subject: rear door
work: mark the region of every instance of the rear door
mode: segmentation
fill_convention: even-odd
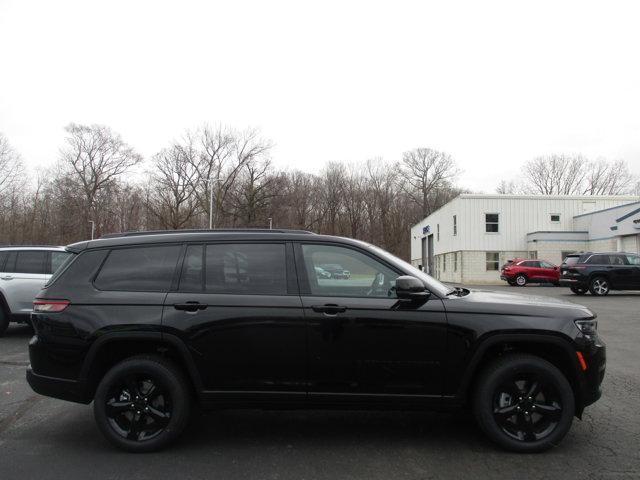
[[[367,251],[344,245],[302,243],[296,245],[296,263],[301,290],[301,296],[308,328],[309,399],[314,402],[347,404],[396,400],[400,402],[418,402],[423,405],[431,399],[438,399],[442,393],[446,322],[442,301],[434,296],[422,305],[404,306],[399,303],[394,291],[395,280],[401,273]],[[350,278],[323,278],[315,274],[315,266],[322,264],[339,264],[351,272]]]
[[[208,400],[238,402],[299,400],[306,398],[306,328],[293,265],[292,246],[284,242],[266,242],[189,244],[186,248],[179,283],[166,299],[163,316],[163,331],[181,337],[192,352],[202,379]]]
[[[626,257],[631,273],[630,280],[631,288],[640,289],[640,255],[628,254],[627,253]]]
[[[559,274],[558,267],[546,261],[540,261],[541,275],[547,282],[557,282]]]
[[[34,250],[22,249],[13,251],[8,255],[3,272],[0,276],[3,286],[4,296],[12,313],[25,315],[31,312],[35,296],[44,285],[48,277],[47,273],[48,265],[48,250]]]

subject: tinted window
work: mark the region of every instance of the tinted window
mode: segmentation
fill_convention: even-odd
[[[283,295],[287,293],[286,282],[286,267],[285,248],[284,244],[211,244],[206,246],[205,259],[204,288],[207,293],[246,294],[260,294]],[[195,267],[188,281],[190,285],[195,286],[198,278]],[[197,250],[191,252],[193,265],[197,265]]]
[[[17,254],[15,267],[14,271],[18,273],[33,274],[44,274],[46,271],[46,264],[47,251],[18,251]]]
[[[51,254],[51,264],[49,273],[53,273],[57,271],[57,270],[72,254],[68,252],[54,251]]]
[[[181,248],[179,245],[166,246],[138,247],[112,250],[106,260],[95,281],[95,286],[102,290],[156,291],[166,291],[170,288],[173,275]]]
[[[6,260],[9,255],[9,252],[7,251],[0,251],[0,271],[4,271],[5,265]]]
[[[192,245],[187,247],[185,258],[182,267],[181,275],[180,279],[179,290],[184,291],[190,291],[195,292],[204,290],[203,271],[203,259],[204,245]]]
[[[349,248],[327,245],[312,245],[306,244],[302,246],[307,276],[312,295],[327,296],[382,297],[396,297],[393,289],[398,274],[390,268],[371,257],[360,252]],[[322,266],[334,266],[333,271],[329,271]]]
[[[569,266],[577,264],[580,257],[578,256],[568,256],[564,259],[564,263]]]
[[[524,267],[529,267],[533,266],[533,262],[531,261],[525,261],[521,262],[517,265]]]
[[[627,260],[630,265],[640,265],[640,256],[636,255],[626,255]]]
[[[486,230],[484,230],[488,233],[495,233],[499,232],[499,214],[485,214],[485,220]]]
[[[587,262],[589,264],[604,265],[608,265],[610,264],[610,260],[608,255],[592,255]]]

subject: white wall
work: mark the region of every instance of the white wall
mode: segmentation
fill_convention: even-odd
[[[411,231],[411,259],[414,264],[421,263],[421,243],[423,226],[429,225],[434,238],[434,255],[456,251],[527,251],[529,248],[525,234],[536,231],[572,231],[577,229],[574,223],[574,217],[588,211],[601,210],[637,201],[639,197],[627,196],[570,196],[465,195],[461,195],[413,227]],[[500,220],[500,233],[485,233],[485,213],[498,213]],[[550,221],[550,214],[560,214],[560,222],[556,223]],[[457,235],[453,236],[453,215],[457,216]],[[440,241],[437,237],[438,223],[440,227]]]

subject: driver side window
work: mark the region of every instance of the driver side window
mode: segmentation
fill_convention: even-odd
[[[395,281],[399,274],[371,257],[353,249],[338,246],[303,244],[302,249],[307,276],[312,296],[371,297],[395,298]]]

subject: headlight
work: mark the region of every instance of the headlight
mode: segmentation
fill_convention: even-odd
[[[575,320],[574,322],[577,327],[583,334],[588,335],[595,335],[597,332],[597,319],[581,319],[579,320]]]

